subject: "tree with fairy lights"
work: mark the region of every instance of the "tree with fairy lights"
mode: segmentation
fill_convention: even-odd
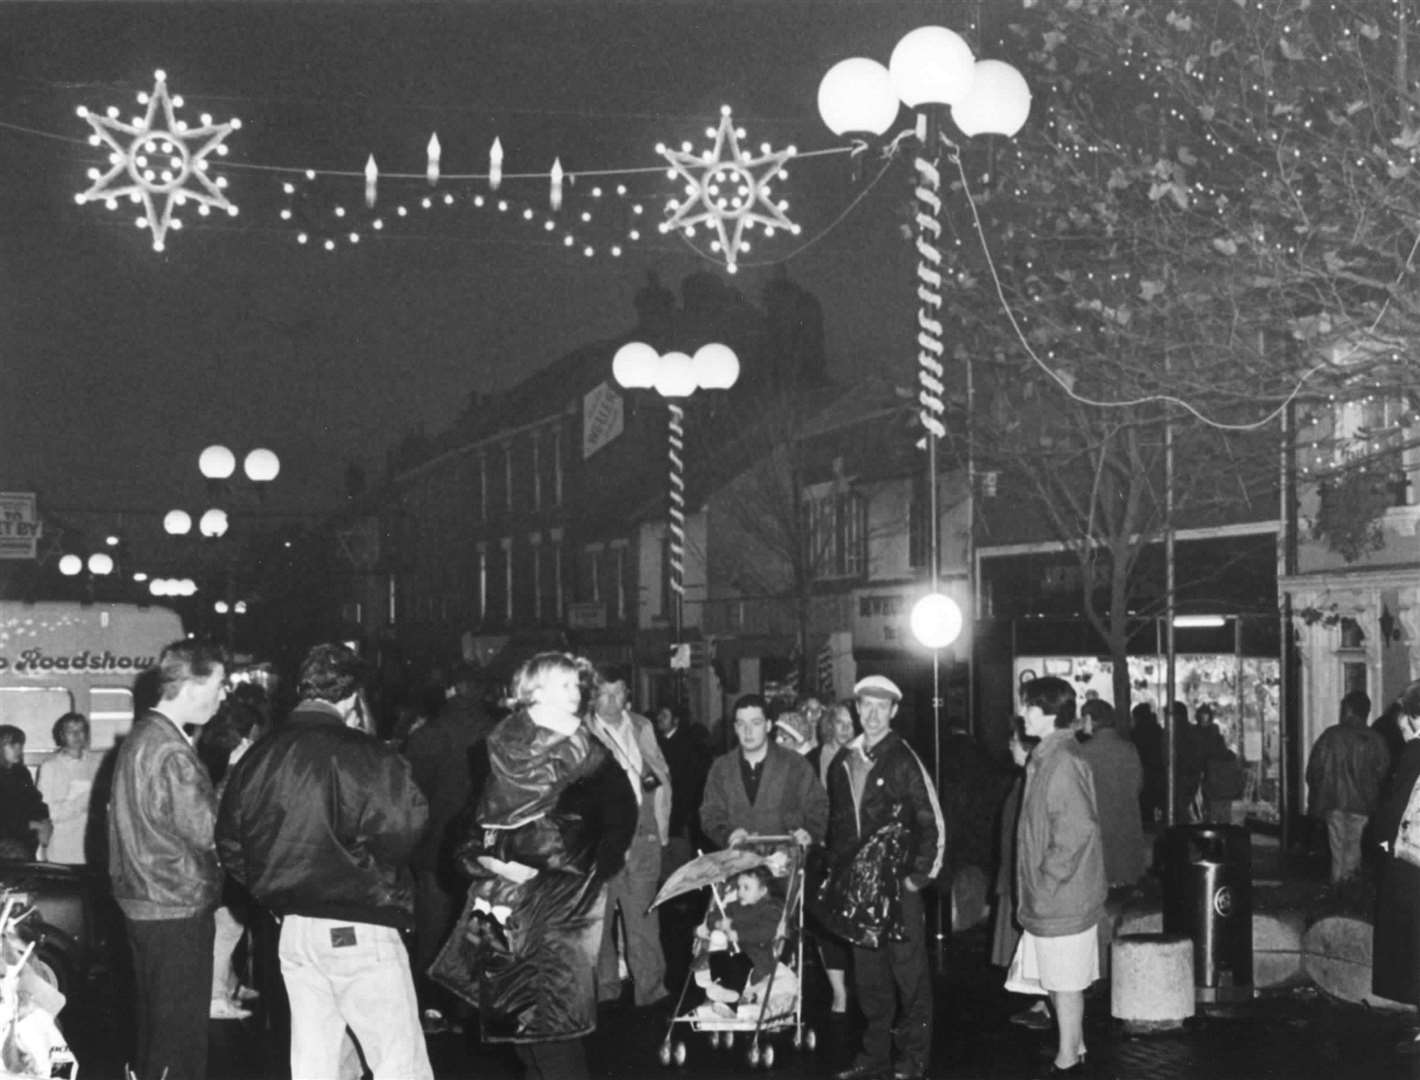
[[[1012,505],[1024,505],[1080,559],[1085,614],[1108,642],[1115,661],[1116,700],[1129,700],[1125,659],[1141,553],[1167,529],[1275,516],[1279,450],[1292,446],[1301,475],[1358,498],[1312,519],[1335,549],[1352,558],[1368,544],[1356,508],[1375,510],[1375,484],[1394,486],[1394,462],[1416,436],[1412,344],[1420,330],[1420,298],[1412,271],[1420,243],[1420,125],[1407,64],[1412,29],[1405,0],[1266,0],[1198,5],[1069,0],[1028,4],[1002,32],[1002,52],[1017,54],[1036,98],[1032,123],[1009,145],[964,148],[951,212],[956,236],[944,269],[955,286],[948,335],[957,338],[955,386],[972,389],[951,429],[980,470],[999,471],[1004,498],[983,505],[984,531]],[[1168,483],[1164,458],[1171,437],[1176,466]]]

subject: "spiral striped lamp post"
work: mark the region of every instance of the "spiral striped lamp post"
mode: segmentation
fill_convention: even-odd
[[[938,788],[941,780],[941,721],[940,652],[958,638],[965,619],[958,603],[941,591],[937,449],[945,433],[941,251],[941,163],[944,151],[954,156],[959,148],[943,131],[948,112],[958,131],[968,137],[983,134],[1016,135],[1029,115],[1030,93],[1023,77],[1013,66],[997,60],[976,60],[968,44],[957,33],[940,26],[923,26],[908,33],[896,44],[886,68],[873,59],[857,57],[840,61],[825,74],[818,91],[818,109],[829,130],[864,147],[887,133],[903,104],[915,112],[915,138],[894,140],[911,145],[915,178],[916,317],[918,412],[924,435],[918,445],[926,454],[929,531],[929,590],[911,610],[911,628],[921,644],[932,651],[934,760]],[[937,943],[940,960],[946,935],[939,903]],[[968,482],[975,489],[968,453]],[[970,369],[968,365],[968,414],[970,410]]]
[[[680,647],[684,621],[685,481],[684,442],[684,408],[681,403],[699,389],[730,389],[739,377],[739,360],[732,349],[720,343],[708,343],[691,355],[676,351],[661,354],[651,345],[634,341],[622,345],[613,358],[613,375],[620,386],[629,389],[653,388],[667,400],[668,412],[668,547],[667,570],[672,612],[672,649]],[[680,666],[672,664],[677,673],[676,694],[680,698]]]

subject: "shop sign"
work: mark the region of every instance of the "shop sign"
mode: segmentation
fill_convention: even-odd
[[[622,433],[624,425],[624,409],[622,396],[604,380],[584,396],[583,407],[583,458],[587,459]]]
[[[855,590],[851,625],[854,648],[906,648],[910,640],[909,615],[915,588],[905,586]]]
[[[607,624],[607,604],[600,602],[579,602],[567,604],[566,619],[569,630],[604,629]]]

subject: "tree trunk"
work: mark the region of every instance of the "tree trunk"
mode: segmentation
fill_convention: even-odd
[[[1110,605],[1107,641],[1111,656],[1116,723],[1122,733],[1128,734],[1130,730],[1130,708],[1132,688],[1128,664],[1129,638],[1128,594],[1128,577],[1123,560],[1117,557],[1112,560],[1110,580]]]

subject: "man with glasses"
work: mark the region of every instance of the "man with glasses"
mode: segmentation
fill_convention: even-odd
[[[165,647],[156,666],[160,701],[137,720],[117,751],[108,816],[109,871],[114,897],[124,917],[133,961],[137,1077],[141,1080],[202,1080],[206,1076],[209,1008],[213,963],[214,911],[220,898],[222,878],[214,843],[215,796],[212,784],[185,731],[207,724],[226,696],[226,653],[216,644],[184,640]]]

